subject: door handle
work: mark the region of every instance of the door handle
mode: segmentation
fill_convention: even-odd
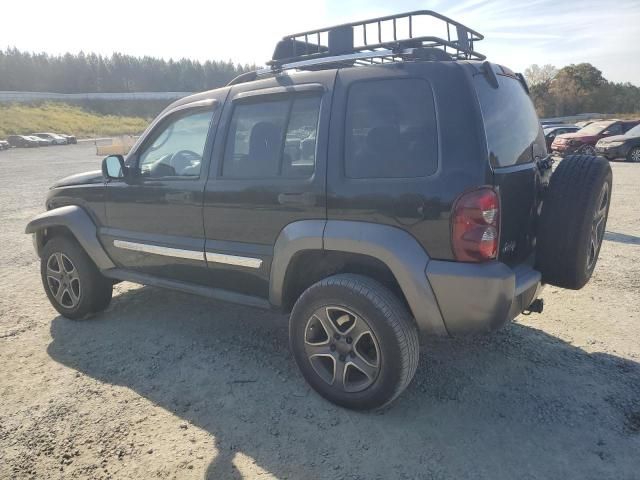
[[[278,196],[278,202],[282,205],[286,205],[311,206],[315,205],[315,195],[312,193],[307,192],[303,193],[280,193]]]

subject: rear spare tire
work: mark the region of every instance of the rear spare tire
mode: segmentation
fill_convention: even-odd
[[[538,232],[537,255],[537,266],[545,283],[568,289],[580,289],[589,281],[595,267],[605,231],[611,197],[612,171],[608,161],[603,158],[589,155],[571,155],[564,158],[552,175],[542,208]]]

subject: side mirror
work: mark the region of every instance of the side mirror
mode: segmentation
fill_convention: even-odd
[[[103,176],[107,179],[121,179],[125,178],[127,170],[124,159],[123,155],[111,155],[104,158],[102,164],[102,170]]]

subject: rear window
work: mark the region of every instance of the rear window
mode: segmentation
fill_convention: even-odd
[[[437,135],[434,103],[431,87],[426,81],[417,79],[391,79],[389,80],[365,81],[356,83],[350,86],[347,107],[345,142],[345,175],[349,178],[400,178],[423,177],[432,173],[437,169]]]
[[[502,167],[525,163],[533,161],[531,147],[541,133],[539,121],[531,100],[518,80],[498,74],[499,88],[493,88],[482,74],[474,77],[483,116],[488,145],[490,163],[494,167]]]

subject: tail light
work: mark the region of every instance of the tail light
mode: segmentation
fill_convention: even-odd
[[[480,262],[497,258],[499,239],[499,225],[500,215],[498,194],[492,189],[488,187],[483,187],[464,194],[455,201],[451,223],[452,233],[452,249],[456,260],[470,262]]]

